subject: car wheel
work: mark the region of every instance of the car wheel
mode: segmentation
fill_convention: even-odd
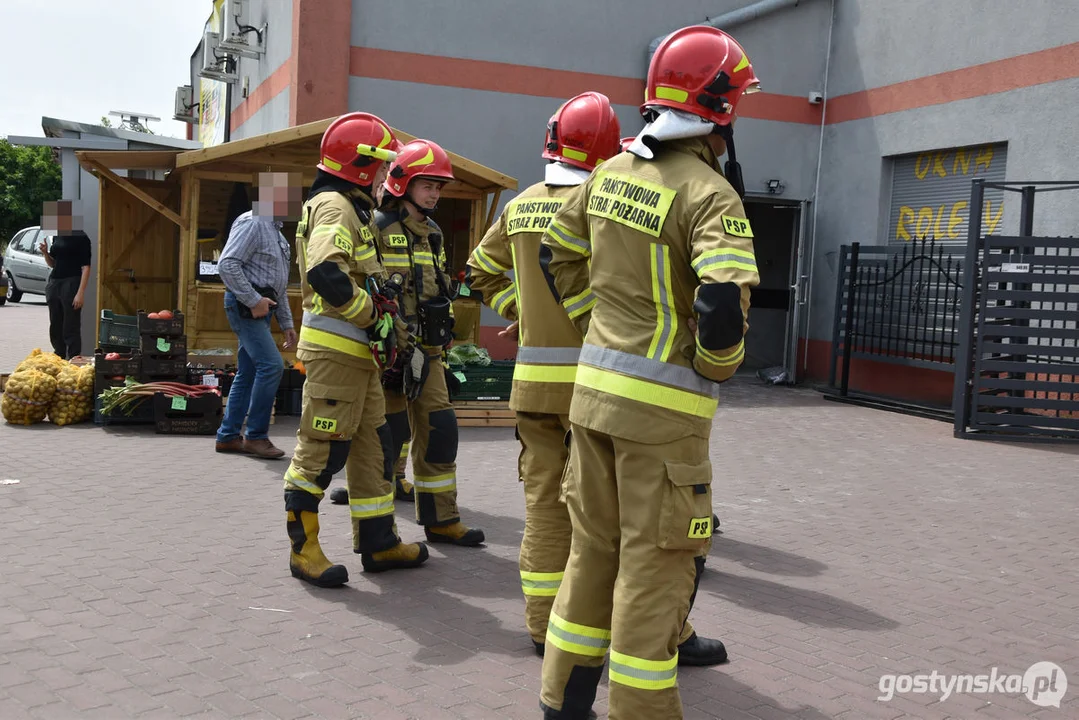
[[[22,298],[23,293],[16,288],[14,281],[9,272],[7,275],[8,279],[8,283],[6,295],[6,299],[14,303],[20,302]]]

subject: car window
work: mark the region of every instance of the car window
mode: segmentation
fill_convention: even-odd
[[[26,239],[27,235],[32,233],[32,230],[23,230],[16,234],[12,239],[10,243],[10,248],[14,250],[21,251],[23,250],[23,241]]]
[[[34,229],[29,231],[23,241],[25,246],[23,251],[33,254],[41,255],[37,247],[40,240],[41,231],[38,229]]]

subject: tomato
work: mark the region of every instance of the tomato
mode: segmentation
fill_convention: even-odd
[[[173,313],[168,310],[163,310],[157,313],[159,319],[165,320],[169,320],[173,319]]]
[[[105,357],[106,360],[117,360],[121,359],[120,353],[114,352],[109,352]]]
[[[155,320],[160,319],[160,317],[159,313],[154,312],[150,312],[146,317],[149,319]]]

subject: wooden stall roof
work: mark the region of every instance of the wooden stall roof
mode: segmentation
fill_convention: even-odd
[[[76,153],[81,165],[93,173],[97,166],[115,170],[156,169],[192,169],[212,175],[249,175],[269,168],[310,173],[317,159],[322,135],[335,118],[331,118],[202,149],[186,151],[81,151]],[[516,179],[451,152],[447,151],[453,165],[455,175],[461,183],[486,193],[517,189],[518,184]],[[414,135],[394,128],[394,133],[403,143],[415,139]]]

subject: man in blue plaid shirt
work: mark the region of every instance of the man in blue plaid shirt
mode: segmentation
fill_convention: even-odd
[[[263,458],[280,458],[285,454],[268,439],[269,423],[283,369],[283,360],[271,334],[271,318],[275,316],[285,338],[284,349],[295,346],[297,339],[287,295],[290,260],[289,245],[280,230],[284,219],[298,217],[301,207],[301,187],[299,179],[283,173],[260,173],[259,178],[259,198],[253,210],[239,216],[233,224],[217,268],[226,288],[224,303],[227,318],[238,339],[237,372],[230,390],[226,411],[216,437],[216,452],[251,454]],[[246,436],[242,433],[246,419]]]

